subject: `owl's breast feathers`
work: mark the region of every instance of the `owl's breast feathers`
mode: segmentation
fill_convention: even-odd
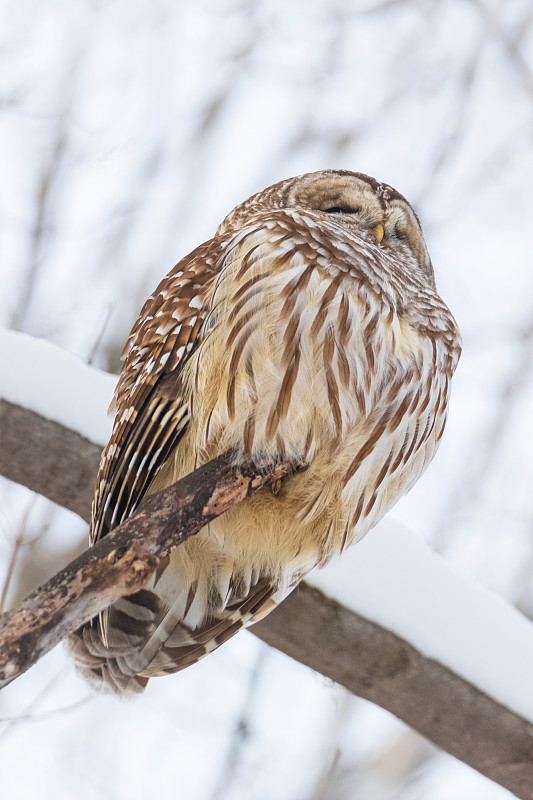
[[[207,286],[205,302],[209,308],[198,348],[192,353],[183,374],[192,398],[187,446],[176,450],[173,479],[191,470],[199,453],[202,461],[232,449],[237,460],[269,461],[283,456],[308,461],[309,471],[288,481],[286,492],[273,500],[265,493],[246,505],[256,508],[261,531],[268,525],[261,507],[286,508],[286,521],[275,543],[277,549],[289,538],[289,549],[314,550],[310,559],[326,560],[333,550],[364,534],[420,474],[432,457],[444,429],[450,380],[459,355],[458,332],[452,316],[424,278],[402,268],[401,261],[363,236],[348,236],[333,223],[326,224],[308,214],[288,210],[263,213],[227,242],[223,250],[216,279]],[[249,509],[243,505],[230,514],[225,544],[230,548],[235,525],[232,517],[249,516]],[[256,538],[244,529],[237,546],[257,555]],[[288,538],[286,525],[294,529]]]
[[[232,451],[236,462],[250,459],[259,463],[286,457],[307,461],[309,470],[284,482],[278,495],[265,490],[237,506],[173,553],[168,564],[153,577],[138,601],[124,598],[109,614],[107,638],[93,625],[85,628],[72,647],[80,664],[117,690],[139,688],[148,677],[182,668],[216,647],[242,625],[270,611],[309,570],[366,533],[421,474],[433,456],[444,429],[451,378],[460,353],[460,338],[454,319],[425,276],[409,260],[310,211],[279,209],[260,212],[236,232],[224,230],[177,265],[147,302],[125,348],[125,363],[115,397],[116,418],[112,438],[103,454],[93,512],[92,537],[96,539],[131,513],[146,494],[163,488],[221,452]]]

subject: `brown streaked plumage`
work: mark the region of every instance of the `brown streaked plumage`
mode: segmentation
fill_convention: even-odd
[[[140,593],[120,600],[99,620],[82,627],[69,642],[79,670],[97,687],[121,693],[141,691],[149,678],[183,669],[223,643],[239,629],[269,613],[311,569],[363,536],[418,479],[434,454],[445,424],[451,379],[461,351],[457,325],[436,291],[432,267],[418,219],[408,202],[394,189],[360,173],[324,171],[283,181],[249,198],[230,213],[211,240],[197,248],[171,271],[144,306],[128,340],[114,402],[115,420],[112,437],[103,453],[93,506],[92,543],[131,514],[146,495],[165,487],[218,454],[231,450],[237,463],[250,458],[259,463],[285,456],[308,461],[308,470],[246,500],[172,552]]]

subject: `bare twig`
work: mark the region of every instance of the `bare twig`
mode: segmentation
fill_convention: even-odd
[[[0,597],[0,613],[4,612],[9,591],[19,553],[22,546],[25,542],[25,538],[27,531],[27,525],[29,516],[35,504],[35,495],[28,504],[22,520],[16,537],[13,543],[11,555],[9,562]]]
[[[35,716],[36,710],[42,702],[57,685],[64,675],[66,664],[62,669],[58,670],[45,684],[34,698],[29,703],[21,714],[11,719],[0,719],[0,723],[6,725],[0,733],[0,742],[6,738],[24,721],[26,721]]]
[[[88,694],[79,700],[75,701],[68,705],[56,708],[52,708],[46,711],[38,713],[26,712],[20,715],[13,717],[0,717],[0,724],[20,725],[20,723],[33,722],[38,722],[75,711],[96,699],[94,694]]]

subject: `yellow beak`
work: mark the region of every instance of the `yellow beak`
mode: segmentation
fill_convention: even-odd
[[[376,238],[377,243],[381,243],[382,240],[384,236],[384,228],[382,224],[379,224],[375,226],[374,230],[374,234]]]

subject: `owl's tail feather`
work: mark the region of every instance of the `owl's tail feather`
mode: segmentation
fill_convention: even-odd
[[[175,594],[171,604],[164,601],[160,593],[153,591],[153,578],[147,588],[120,600],[109,609],[105,642],[99,626],[94,620],[83,626],[68,639],[67,646],[79,672],[96,690],[125,695],[142,692],[149,678],[176,672],[191,665],[221,645],[243,627],[256,621],[270,612],[278,603],[276,582],[267,577],[259,578],[253,585],[247,584],[245,594],[241,594],[244,585],[242,575],[237,580],[233,575],[226,583],[226,597],[220,597],[204,574]]]

